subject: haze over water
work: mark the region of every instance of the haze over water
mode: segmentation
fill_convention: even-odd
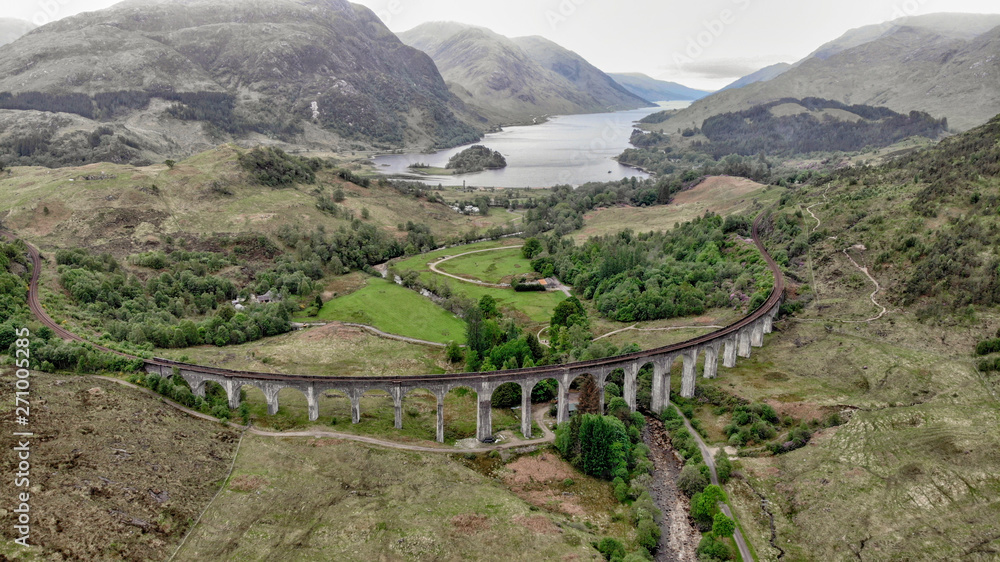
[[[458,176],[429,176],[413,174],[408,166],[417,162],[443,168],[450,157],[469,146],[461,146],[431,154],[413,153],[376,156],[373,162],[380,173],[392,175],[406,175],[429,184],[461,185],[463,179],[468,186],[485,187],[547,187],[564,184],[577,186],[590,181],[608,181],[631,177],[648,178],[648,173],[619,164],[612,159],[631,146],[628,141],[636,121],[652,113],[665,109],[681,109],[691,104],[687,101],[659,102],[659,107],[598,114],[557,116],[542,124],[529,126],[510,126],[499,132],[489,134],[479,143],[499,152],[505,156],[508,166],[504,169],[486,171]]]

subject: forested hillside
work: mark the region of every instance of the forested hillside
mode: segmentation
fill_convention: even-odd
[[[448,147],[477,140],[483,123],[450,93],[430,57],[400,42],[369,9],[341,0],[267,0],[267,10],[255,3],[229,3],[216,0],[184,0],[177,2],[134,1],[58,20],[0,48],[0,109],[0,121],[7,123],[0,139],[15,162],[65,166],[107,159],[121,163],[187,155],[220,141],[256,135],[304,144],[317,142],[339,147],[392,146]],[[89,150],[110,143],[124,146],[111,155]],[[33,146],[10,146],[25,134],[36,137]],[[87,142],[86,135],[105,127],[109,131]],[[56,121],[39,112],[70,114]]]

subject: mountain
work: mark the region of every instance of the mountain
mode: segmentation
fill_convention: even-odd
[[[696,100],[708,95],[712,92],[690,88],[674,82],[657,80],[641,73],[610,73],[609,75],[619,84],[634,94],[644,99],[655,101]]]
[[[1000,16],[957,14],[936,14],[897,20],[883,25],[853,30],[825,45],[775,78],[734,89],[727,89],[702,99],[672,117],[664,126],[664,130],[673,130],[679,127],[700,127],[705,118],[725,112],[739,111],[786,97],[820,97],[845,103],[884,106],[902,113],[914,110],[925,111],[938,118],[946,117],[952,130],[965,130],[985,122],[1000,111],[1000,45]]]
[[[515,44],[521,47],[530,58],[543,67],[560,75],[578,88],[594,97],[598,102],[615,109],[629,109],[653,105],[648,100],[631,92],[616,81],[609,75],[600,70],[576,53],[540,36],[525,36],[511,39]]]
[[[0,18],[0,46],[10,43],[37,27],[33,23],[23,20],[12,18]]]
[[[365,146],[365,142],[386,146],[449,146],[479,139],[476,118],[450,92],[429,56],[400,42],[368,8],[341,0],[257,0],[235,3],[222,0],[130,0],[105,9],[55,21],[0,49],[0,107],[18,112],[0,111],[0,121],[40,130],[49,145],[72,130],[105,130],[130,139],[138,148],[123,149],[120,161],[134,161],[139,153],[188,154],[233,138],[278,139],[319,148]],[[73,113],[56,122],[42,111]],[[19,158],[32,150],[13,150],[7,152]]]
[[[397,35],[403,42],[430,55],[444,78],[458,97],[495,123],[532,122],[547,115],[598,112],[651,106],[649,102],[627,91],[602,72],[574,53],[540,37],[508,38],[485,28],[451,22],[429,22]]]
[[[738,88],[751,84],[759,82],[765,82],[779,76],[792,67],[790,63],[778,63],[763,68],[757,71],[743,77],[731,83],[719,91]]]

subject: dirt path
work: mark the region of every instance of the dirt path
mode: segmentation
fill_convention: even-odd
[[[651,494],[656,504],[662,511],[664,516],[660,525],[661,529],[660,547],[655,557],[655,562],[688,562],[697,560],[696,549],[702,535],[693,526],[688,515],[689,509],[686,497],[677,489],[676,482],[683,464],[676,456],[669,444],[668,437],[660,421],[654,418],[647,418],[647,424],[643,436],[644,440],[650,447],[650,457],[654,467]]]
[[[447,347],[446,344],[413,338],[396,334],[387,333],[369,325],[345,322],[341,322],[342,325],[347,326],[356,327],[367,331],[379,337],[404,342],[443,348]]]
[[[871,302],[877,307],[882,309],[878,315],[862,321],[852,321],[852,323],[867,323],[879,319],[887,313],[887,310],[885,306],[881,305],[875,300],[875,296],[881,289],[880,285],[869,272],[867,267],[860,266],[849,254],[847,250],[851,248],[847,248],[843,250],[843,252],[855,267],[865,274],[868,278],[875,286],[875,290],[871,293],[870,298]],[[854,246],[853,248],[865,249],[863,246]]]
[[[810,233],[814,232],[818,229],[821,224],[821,220],[811,211],[812,208],[822,203],[816,203],[805,208],[805,209],[812,217],[817,223],[810,231]],[[824,196],[825,199],[825,193]]]
[[[710,471],[711,480],[711,484],[719,485],[719,483],[712,453],[696,430],[691,426],[690,422],[679,409],[671,403],[671,407],[675,407],[683,420],[686,428],[696,440],[704,460]],[[733,537],[743,560],[748,561],[753,560],[748,546],[740,530],[738,525],[734,532]],[[722,512],[727,516],[736,521],[735,517],[726,503],[720,502],[719,506]]]
[[[887,308],[876,301],[875,296],[880,292],[881,287],[877,280],[871,275],[867,267],[862,267],[849,255],[848,250],[854,248],[864,249],[865,247],[856,245],[850,248],[846,248],[842,251],[855,267],[865,275],[874,285],[875,289],[870,295],[870,299],[874,306],[881,309],[878,315],[864,320],[837,320],[843,323],[869,323],[883,317],[887,312]],[[817,223],[810,231],[810,233],[814,232],[821,226],[821,220],[813,213],[811,209],[816,206],[821,204],[827,200],[825,191],[823,194],[824,201],[815,203],[805,208],[805,209]],[[813,287],[817,286],[815,280],[815,275],[812,271],[811,261],[810,264],[810,272],[813,279]],[[830,237],[830,239],[836,240],[836,237]]]
[[[699,325],[679,326],[659,328],[638,328],[636,324],[604,334],[593,339],[594,341],[620,333],[631,330],[642,331],[665,331],[702,328],[719,329],[723,328],[723,326],[711,325]]]
[[[461,281],[487,287],[496,288],[510,288],[511,284],[497,284],[489,283],[476,279],[471,279],[448,273],[437,268],[438,265],[452,259],[471,254],[484,252],[505,250],[517,248],[520,248],[524,245],[512,245],[498,248],[475,250],[451,256],[447,256],[434,262],[428,263],[429,268],[435,273]]]

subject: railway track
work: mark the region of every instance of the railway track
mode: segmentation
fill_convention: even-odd
[[[767,211],[763,211],[754,219],[752,227],[752,238],[774,277],[774,285],[768,299],[752,313],[736,322],[713,332],[671,345],[607,358],[565,364],[503,371],[411,376],[404,378],[408,382],[442,382],[453,380],[504,378],[514,374],[529,375],[559,374],[571,370],[591,368],[687,350],[736,332],[760,319],[781,301],[784,289],[784,279],[777,264],[764,247],[759,235],[760,224],[767,215]],[[176,367],[189,371],[222,376],[265,381],[298,381],[389,382],[400,381],[401,377],[363,377],[313,376],[234,370],[193,364],[162,358],[141,358],[114,350],[89,341],[59,325],[46,312],[40,302],[39,289],[42,261],[38,249],[24,240],[33,268],[29,288],[28,300],[30,309],[39,321],[50,328],[60,337],[66,340],[84,342],[100,350],[132,359],[141,359],[148,365],[170,368]],[[17,235],[0,229],[0,234],[12,240],[18,240]]]

